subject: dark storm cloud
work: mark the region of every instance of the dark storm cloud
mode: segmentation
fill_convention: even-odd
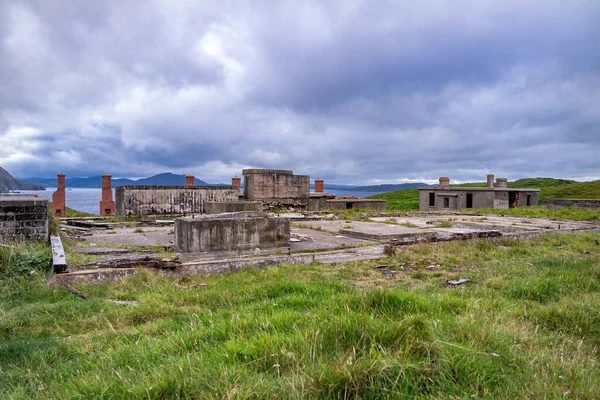
[[[440,175],[449,175],[456,180],[482,179],[488,171],[511,178],[540,176],[600,178],[600,110],[600,7],[596,1],[430,2],[343,1],[233,2],[157,2],[114,2],[8,1],[0,4],[0,144],[0,165],[18,175],[53,175],[58,172],[81,175],[109,172],[116,176],[143,176],[165,171],[192,173],[206,180],[222,182],[245,167],[285,168],[339,182],[365,182],[436,179]]]

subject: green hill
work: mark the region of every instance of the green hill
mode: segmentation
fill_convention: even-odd
[[[545,201],[551,198],[571,198],[600,199],[600,180],[588,182],[579,182],[572,180],[549,178],[525,178],[507,183],[510,188],[540,188],[540,201]],[[369,197],[376,199],[383,199],[388,201],[387,210],[418,210],[419,203],[418,194],[418,189],[403,190],[381,193]],[[485,187],[485,182],[470,183],[453,185],[451,186],[474,187]]]

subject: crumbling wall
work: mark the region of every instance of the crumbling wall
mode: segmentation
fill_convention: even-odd
[[[116,214],[121,215],[144,215],[177,214],[206,213],[206,202],[229,202],[238,200],[238,193],[232,186],[117,186],[115,190],[116,204]]]
[[[2,195],[0,198],[0,241],[23,240],[48,240],[49,236],[48,198],[35,195]]]
[[[247,201],[261,201],[264,203],[279,203],[283,205],[294,205],[307,207],[309,203],[310,189],[310,177],[303,175],[294,175],[292,170],[251,169],[246,169],[242,171],[244,179],[244,196]]]

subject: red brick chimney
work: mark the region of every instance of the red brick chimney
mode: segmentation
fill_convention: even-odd
[[[319,178],[315,179],[315,192],[319,193],[323,193],[324,191],[324,180]]]
[[[65,186],[65,174],[57,174],[57,190],[53,193],[52,198],[52,204],[53,214],[56,216],[65,216],[66,203]]]
[[[186,186],[194,186],[195,184],[195,179],[194,175],[186,175]]]
[[[232,186],[239,191],[241,188],[241,178],[237,176],[234,176],[232,179]]]
[[[112,190],[112,180],[111,175],[105,173],[102,177],[102,198],[100,202],[100,215],[102,216],[115,214],[115,202],[113,201]]]

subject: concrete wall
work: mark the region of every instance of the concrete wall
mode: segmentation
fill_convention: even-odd
[[[246,200],[251,201],[276,202],[286,205],[301,205],[308,206],[309,202],[310,188],[310,177],[302,175],[293,175],[293,171],[287,170],[251,169],[246,169],[242,171],[244,178],[244,196]]]
[[[116,214],[121,215],[148,215],[171,214],[206,213],[206,202],[219,202],[238,201],[238,193],[232,186],[117,186],[115,190],[116,204]]]
[[[0,195],[0,241],[23,240],[49,240],[49,234],[48,198],[44,197],[32,195]]]
[[[498,209],[508,209],[509,207],[509,192],[507,191],[501,191],[499,192],[495,192],[494,195],[493,208]]]
[[[473,202],[472,209],[486,208],[509,209],[510,193],[519,193],[519,200],[518,207],[527,206],[527,196],[530,196],[530,205],[538,205],[539,201],[539,192],[535,190],[500,190],[496,188],[467,188],[449,187],[445,189],[434,188],[428,189],[419,189],[419,207],[420,211],[434,211],[448,209],[467,209],[467,195],[472,194]],[[435,197],[435,206],[429,207],[429,199],[430,193],[434,193]],[[445,198],[448,198],[448,207],[445,207]]]
[[[321,211],[327,209],[327,204],[326,202],[327,200],[325,196],[310,196],[308,210],[311,211]]]
[[[448,209],[467,209],[467,194],[472,194],[473,198],[473,208],[494,208],[494,190],[466,191],[454,190],[451,187],[446,190],[419,190],[419,207],[420,211],[432,211]],[[429,194],[434,192],[435,198],[435,205],[432,207],[429,206]],[[445,207],[445,199],[448,199],[448,207]]]
[[[175,219],[175,249],[180,252],[192,252],[250,250],[257,248],[263,249],[277,247],[288,246],[290,237],[290,224],[288,219],[273,217],[261,212],[237,213],[211,215],[204,215],[194,218],[188,217]]]
[[[325,201],[324,209],[332,209],[336,210],[351,209],[356,209],[386,211],[387,201],[385,200],[361,199],[330,199]]]
[[[547,208],[565,208],[570,207],[579,208],[583,208],[600,209],[600,199],[548,199],[546,203]]]
[[[263,211],[263,206],[261,202],[236,201],[232,202],[206,202],[206,214],[215,214],[236,212],[251,211]]]

